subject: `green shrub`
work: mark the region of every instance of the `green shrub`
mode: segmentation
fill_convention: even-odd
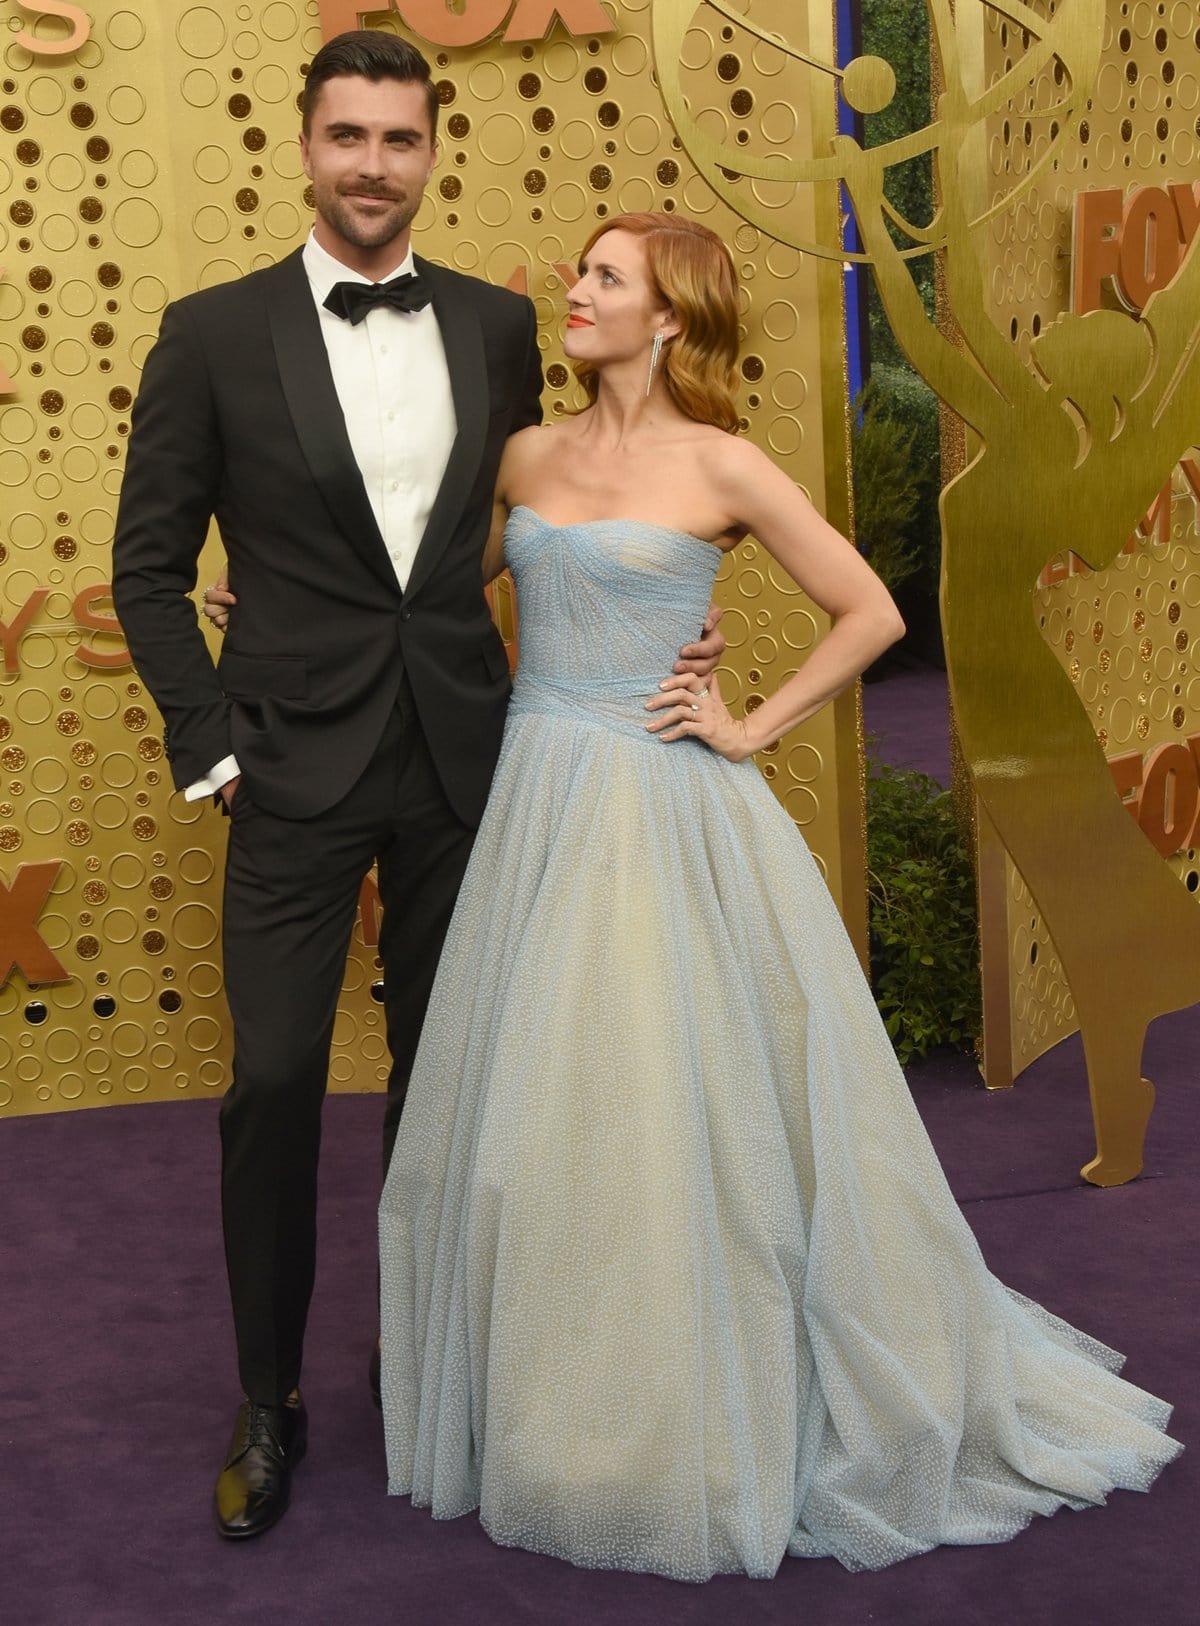
[[[911,433],[910,475],[918,484],[917,500],[906,528],[909,546],[916,562],[910,574],[918,577],[920,586],[928,593],[936,594],[939,582],[941,538],[938,505],[940,486],[940,422],[937,396],[907,364],[896,366],[873,364],[868,390],[875,394],[880,413]]]
[[[852,460],[856,541],[883,582],[892,592],[903,581],[920,571],[924,561],[919,539],[913,535],[914,521],[920,506],[925,479],[914,454],[916,431],[888,412],[877,385],[872,380],[857,397],[852,410]]]
[[[976,883],[970,854],[951,803],[950,793],[924,774],[898,769],[869,757],[867,787],[868,881],[871,967],[875,998],[902,1066],[940,1044],[971,1051],[982,1028]]]

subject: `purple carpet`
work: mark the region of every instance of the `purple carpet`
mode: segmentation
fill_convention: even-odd
[[[867,735],[875,737],[874,753],[896,767],[921,771],[945,786],[950,786],[949,706],[946,671],[935,669],[920,669],[893,673],[863,686],[864,723]]]
[[[367,1626],[394,1621],[421,1625],[732,1626],[747,1623],[1046,1626],[1068,1619],[1172,1626],[1196,1619],[1195,1541],[1199,1509],[1194,1290],[1200,1235],[1196,1183],[1200,1122],[1200,1007],[1155,1024],[1145,1067],[1160,1088],[1144,1177],[1107,1193],[1082,1186],[1074,1172],[1090,1153],[1085,1080],[1077,1042],[1051,1051],[1009,1093],[984,1093],[965,1058],[938,1055],[913,1072],[914,1095],[991,1266],[1007,1281],[1128,1354],[1130,1378],[1176,1403],[1175,1433],[1192,1447],[1147,1496],[1117,1492],[1106,1508],[1044,1519],[1005,1547],[940,1550],[877,1575],[848,1575],[833,1561],[787,1560],[772,1583],[723,1578],[698,1587],[631,1575],[578,1571],[560,1562],[493,1546],[472,1517],[442,1524],[386,1495],[379,1423],[364,1382],[373,1311],[378,1099],[335,1097],[327,1104],[321,1258],[304,1382],[313,1432],[288,1519],[265,1538],[241,1547],[222,1543],[210,1526],[209,1495],[237,1400],[218,1231],[216,1103],[145,1105],[0,1123],[5,1205],[0,1275],[8,1374],[0,1400],[0,1620],[15,1626]]]
[[[237,1399],[219,1239],[215,1103],[133,1107],[0,1122],[5,1201],[0,1277],[9,1377],[0,1398],[0,1619],[15,1626],[366,1626],[395,1621],[418,1626],[727,1626],[745,1623],[917,1626],[1045,1626],[1080,1617],[1093,1626],[1180,1626],[1195,1619],[1200,1427],[1195,1389],[1195,1262],[1200,1236],[1195,1197],[1200,1129],[1200,1007],[1154,1025],[1144,1068],[1160,1088],[1141,1180],[1105,1193],[1081,1185],[1075,1172],[1092,1150],[1085,1078],[1077,1039],[1044,1056],[1011,1091],[988,1095],[967,1059],[941,1053],[910,1073],[915,1096],[952,1182],[993,1269],[1004,1279],[1128,1354],[1130,1379],[1176,1402],[1174,1433],[1192,1447],[1147,1497],[1118,1492],[1106,1508],[1042,1520],[1006,1547],[941,1550],[877,1575],[849,1576],[833,1562],[787,1560],[773,1583],[722,1578],[697,1588],[652,1578],[579,1571],[557,1561],[494,1547],[472,1517],[442,1524],[385,1495],[379,1420],[366,1395],[365,1366],[372,1331],[378,1100],[339,1096],[328,1103],[323,1164],[322,1251],[304,1381],[313,1436],[286,1522],[259,1542],[232,1548],[211,1531],[209,1495]],[[866,719],[885,759],[949,783],[945,674],[917,671],[866,686]]]

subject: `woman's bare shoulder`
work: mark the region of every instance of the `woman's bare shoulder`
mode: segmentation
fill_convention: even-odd
[[[731,494],[737,494],[794,485],[769,455],[744,436],[719,432],[706,450],[706,457],[713,477],[720,487]]]
[[[525,457],[536,455],[538,450],[557,434],[557,426],[544,424],[535,424],[522,428],[511,435],[506,443],[506,452]]]
[[[507,440],[504,455],[505,462],[516,468],[527,469],[543,459],[553,457],[570,435],[570,425],[556,425],[540,424],[529,426],[518,431]]]
[[[735,473],[747,472],[752,473],[770,463],[770,459],[756,446],[742,434],[728,432],[712,426],[706,426],[705,454],[714,460],[717,467]]]
[[[500,490],[510,490],[513,484],[529,477],[548,459],[554,455],[554,448],[562,443],[559,438],[562,432],[560,426],[532,425],[518,431],[507,440],[502,457],[499,480]]]

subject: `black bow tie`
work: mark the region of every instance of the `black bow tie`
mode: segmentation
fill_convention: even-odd
[[[324,302],[325,308],[354,325],[359,324],[373,307],[384,305],[404,312],[414,312],[422,309],[430,303],[432,295],[425,281],[415,274],[407,273],[382,283],[339,282],[332,289]]]

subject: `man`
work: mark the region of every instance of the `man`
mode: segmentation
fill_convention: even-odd
[[[190,798],[219,794],[231,819],[224,899],[224,980],[235,1032],[234,1079],[221,1111],[223,1219],[243,1400],[215,1495],[218,1529],[232,1539],[260,1534],[287,1510],[292,1470],[306,1448],[306,1416],[297,1385],[315,1262],[316,1169],[331,1031],[361,879],[378,862],[387,1034],[393,1060],[383,1134],[386,1168],[438,955],[496,761],[509,689],[506,656],[483,597],[481,561],[499,456],[508,435],[540,419],[541,374],[530,302],[412,256],[409,231],[436,159],[437,100],[426,61],[410,44],[383,32],[351,32],[329,42],[311,63],[302,104],[301,150],[317,215],[309,242],[278,265],[168,306],[138,397],[114,545],[114,601],[137,666],[164,716],[175,784]],[[238,599],[215,670],[190,605],[199,553],[215,515]]]

